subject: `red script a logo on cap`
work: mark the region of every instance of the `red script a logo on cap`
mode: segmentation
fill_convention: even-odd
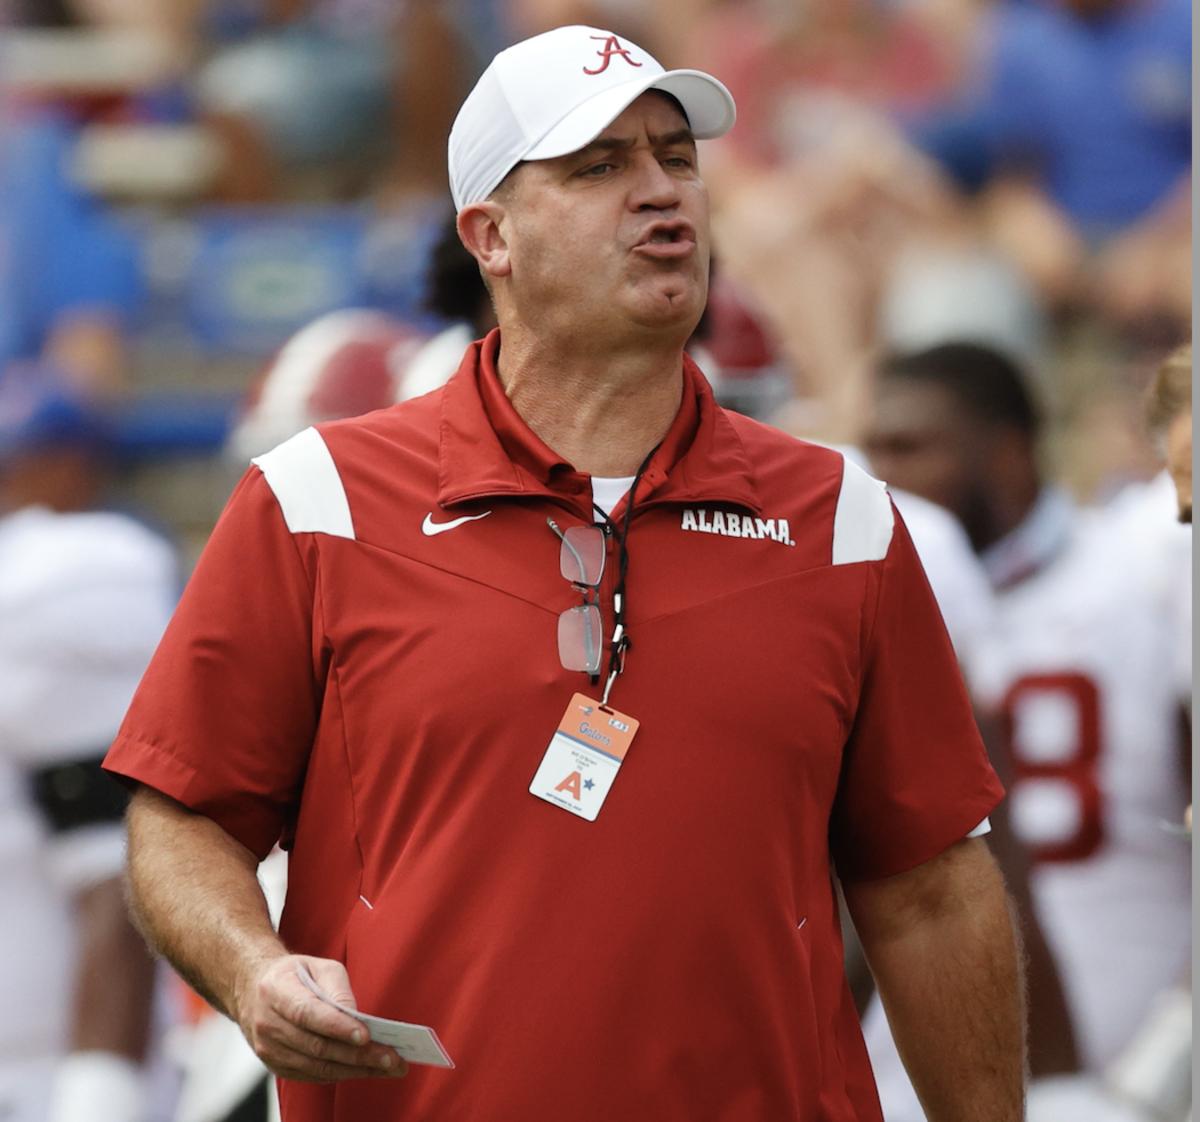
[[[594,69],[583,68],[583,73],[590,75],[598,75],[607,69],[611,60],[615,56],[620,56],[632,66],[640,68],[642,64],[633,60],[630,56],[628,49],[622,46],[616,36],[593,36],[589,38],[603,41],[604,45],[597,53],[602,59],[601,65]]]

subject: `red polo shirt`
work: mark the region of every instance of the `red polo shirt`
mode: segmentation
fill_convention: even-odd
[[[344,960],[361,1009],[436,1027],[457,1069],[414,1068],[406,1081],[282,1086],[288,1122],[698,1122],[871,1122],[881,1115],[843,970],[831,867],[848,879],[893,875],[937,855],[987,816],[1001,794],[979,741],[948,638],[909,540],[882,487],[834,453],[717,408],[702,375],[685,360],[682,408],[641,481],[629,536],[628,617],[633,646],[610,701],[642,724],[598,818],[590,823],[529,794],[529,784],[573,691],[590,692],[586,676],[560,667],[556,617],[580,598],[559,573],[559,541],[545,523],[591,524],[590,481],[547,448],[518,417],[496,378],[494,332],[443,390],[391,409],[307,431],[255,462],[224,512],[106,763],[209,816],[261,857],[279,837],[293,849],[282,935],[292,950]],[[600,598],[608,627],[615,565],[609,563]]]

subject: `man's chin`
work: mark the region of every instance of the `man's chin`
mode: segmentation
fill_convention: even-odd
[[[630,318],[641,327],[669,331],[682,331],[684,341],[690,336],[703,313],[704,299],[692,285],[662,285],[654,291],[640,293],[631,310]]]

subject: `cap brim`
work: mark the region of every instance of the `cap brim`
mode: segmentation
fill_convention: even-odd
[[[701,71],[684,69],[663,72],[610,87],[579,105],[522,155],[521,160],[539,160],[556,158],[581,149],[592,141],[638,97],[647,90],[658,89],[675,97],[683,108],[694,136],[698,139],[712,139],[725,134],[733,125],[736,118],[735,103],[729,91],[719,80]]]

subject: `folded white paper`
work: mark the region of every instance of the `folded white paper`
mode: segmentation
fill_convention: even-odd
[[[407,1062],[454,1069],[454,1063],[431,1027],[388,1019],[363,1013],[336,1002],[320,988],[302,962],[296,968],[301,980],[317,997],[364,1024],[372,1041],[390,1046]]]

